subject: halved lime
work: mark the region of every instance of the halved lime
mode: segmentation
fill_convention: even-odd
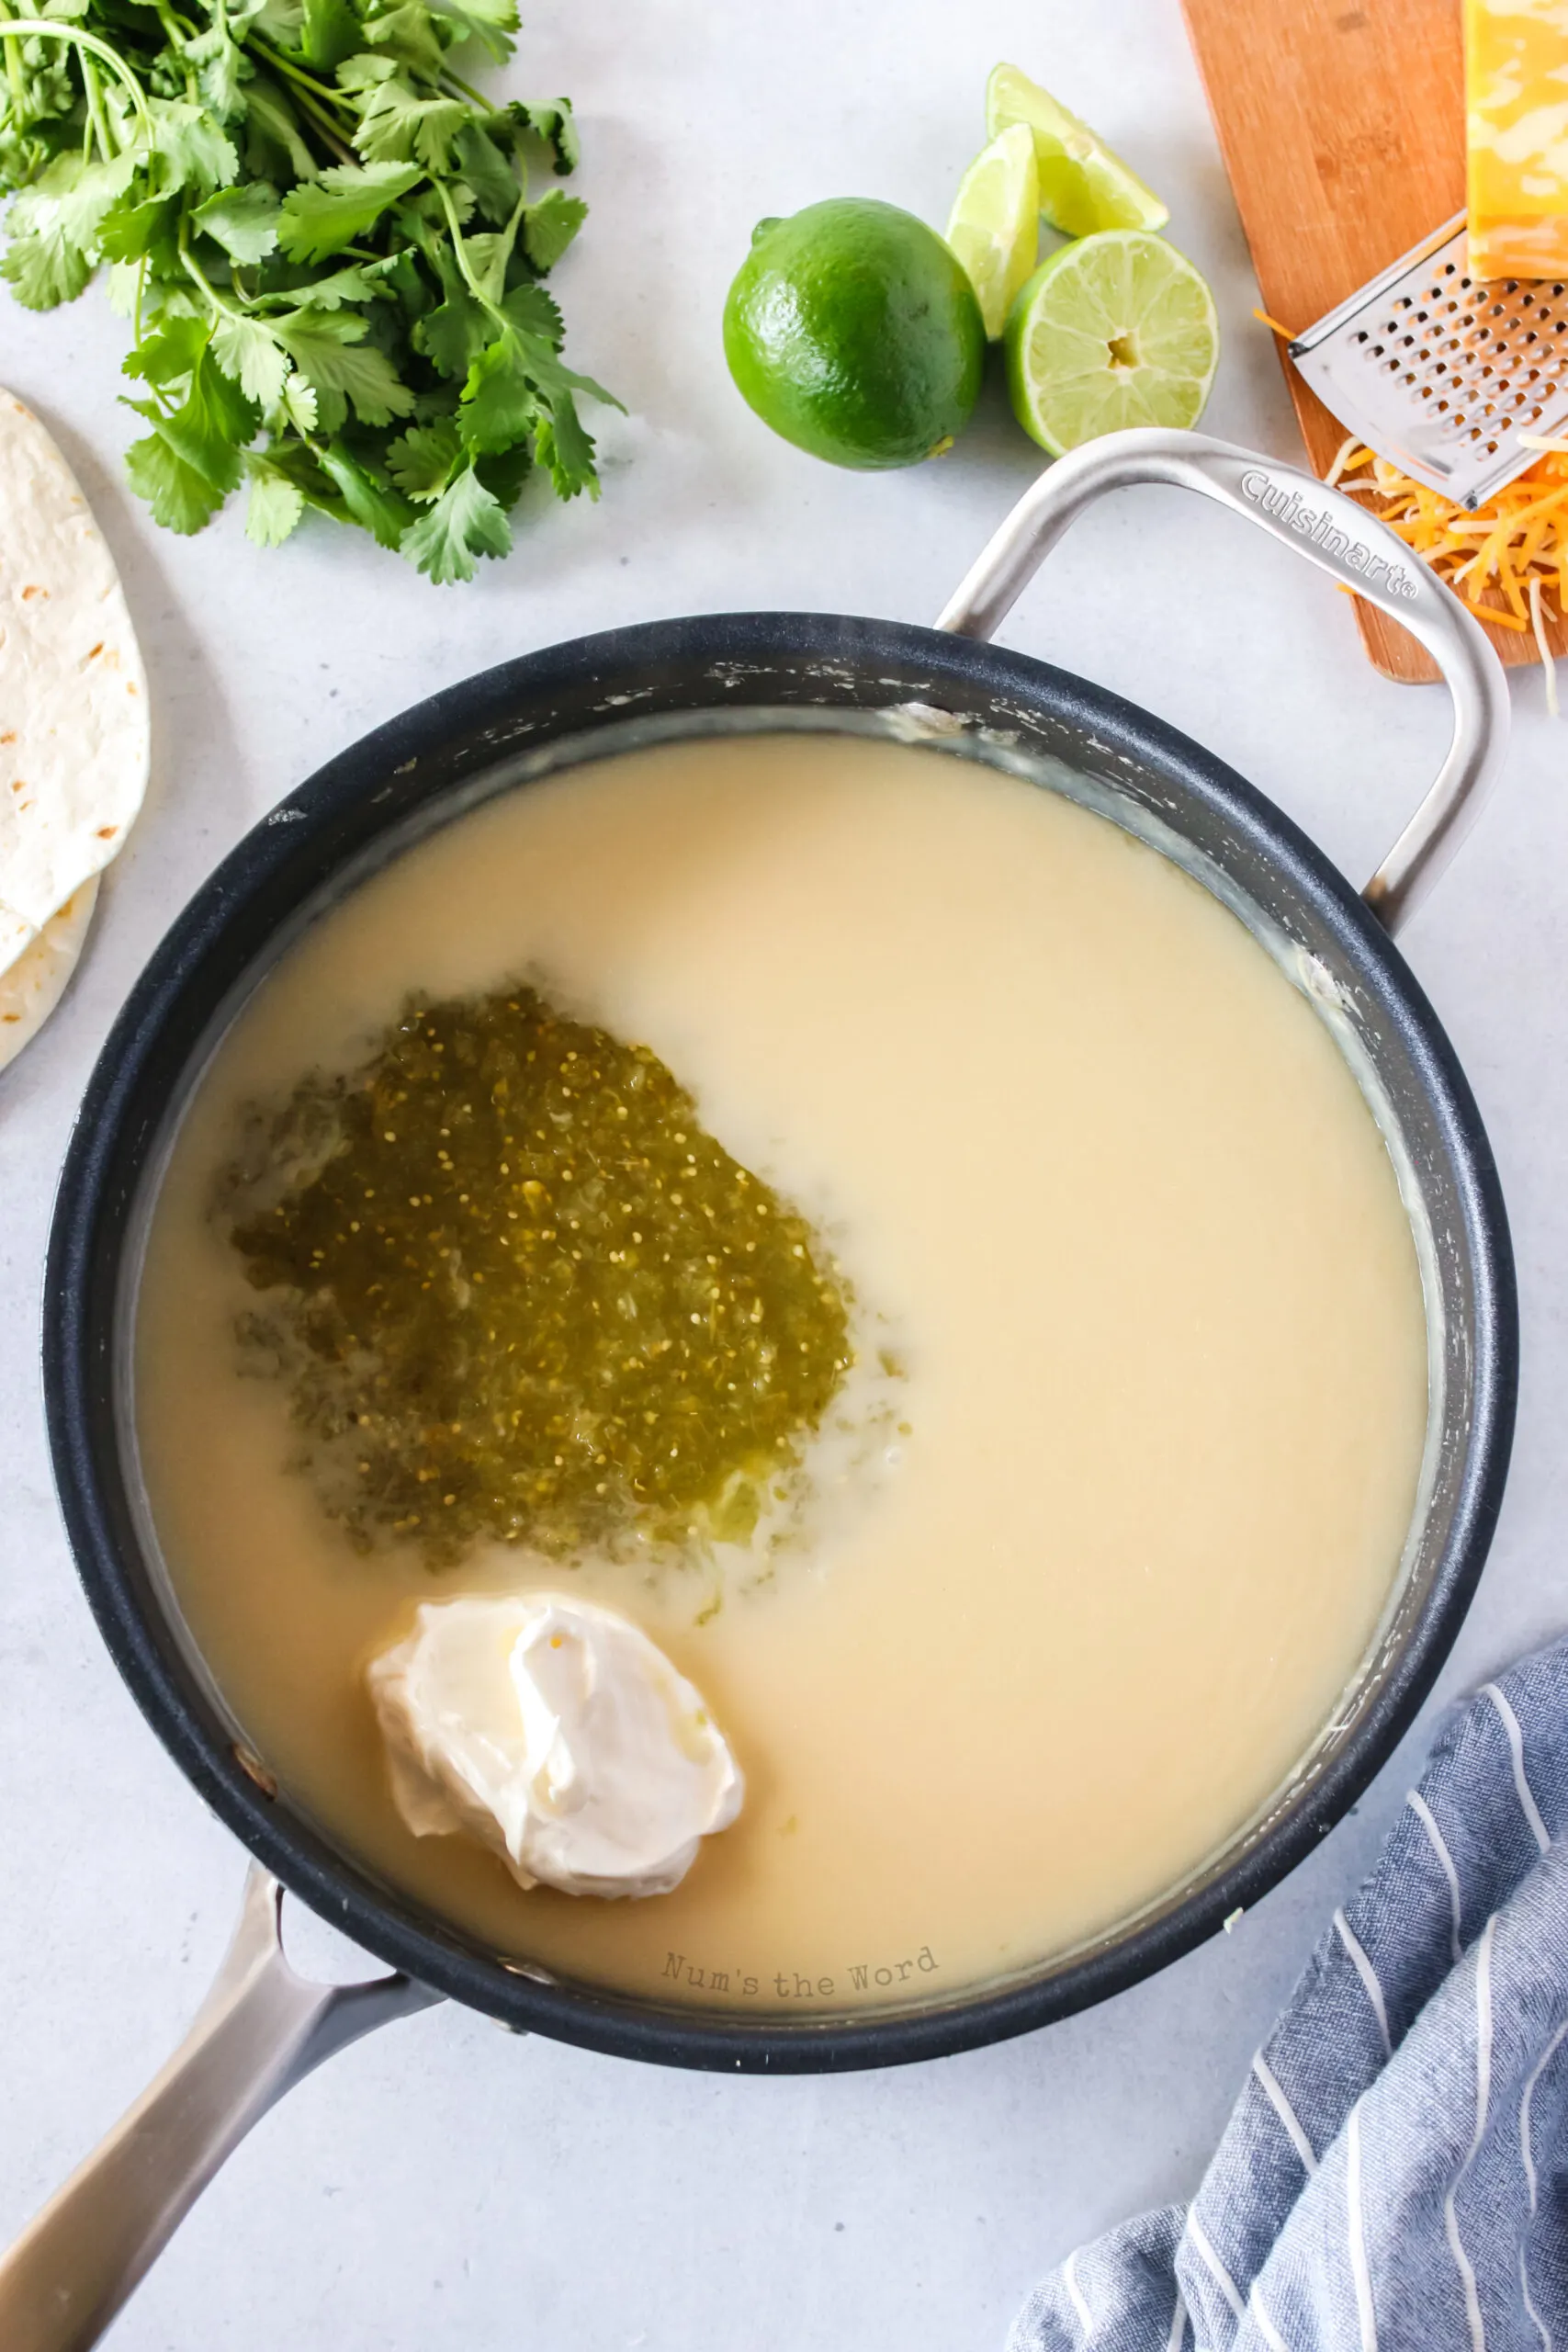
[[[946,242],[963,264],[975,288],[988,340],[1000,338],[1011,303],[1034,266],[1038,255],[1040,204],[1034,139],[1028,125],[1017,124],[992,139],[967,169],[959,187],[945,232]]]
[[[1159,230],[1169,218],[1168,208],[1089,127],[1013,65],[1001,63],[993,68],[987,87],[987,134],[993,139],[1014,125],[1028,125],[1034,137],[1042,212],[1052,226],[1075,238],[1109,229]]]
[[[1108,432],[1133,426],[1191,426],[1201,413],[1215,371],[1219,351],[1218,322],[1211,290],[1197,268],[1162,237],[1138,231],[1105,231],[1059,249],[1036,270],[1013,302],[1004,336],[1013,412],[1031,435],[1054,457]]]

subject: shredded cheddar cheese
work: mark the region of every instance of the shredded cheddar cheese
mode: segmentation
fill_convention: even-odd
[[[1370,509],[1432,568],[1478,616],[1492,625],[1535,637],[1545,651],[1545,624],[1568,613],[1568,448],[1548,446],[1525,472],[1474,512],[1411,479],[1356,440],[1343,446],[1325,480],[1345,492],[1368,493]]]

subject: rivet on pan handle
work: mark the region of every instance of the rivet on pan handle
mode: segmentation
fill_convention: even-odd
[[[1452,699],[1455,728],[1448,754],[1433,786],[1363,891],[1363,899],[1391,933],[1399,929],[1446,865],[1499,776],[1506,744],[1509,706],[1503,667],[1476,619],[1398,537],[1346,495],[1326,488],[1305,471],[1202,435],[1175,430],[1138,429],[1105,435],[1068,454],[1046,469],[1010,514],[939,618],[937,627],[964,636],[989,639],[1045,556],[1081,511],[1107,492],[1136,483],[1157,483],[1196,491],[1247,518],[1409,628],[1437,662]]]
[[[235,1935],[209,1995],[186,2038],[146,2091],[0,2259],[0,2345],[6,2352],[82,2352],[97,2341],[205,2187],[243,2136],[276,2101],[324,2060],[382,2024],[429,2006],[440,1996],[401,1974],[344,1985],[309,1983],[293,1973],[283,1952],[279,1932],[280,1886],[253,1864]]]

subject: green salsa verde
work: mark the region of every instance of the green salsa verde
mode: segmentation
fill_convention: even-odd
[[[281,1377],[323,1505],[364,1548],[389,1538],[414,1543],[438,1566],[483,1538],[524,1544],[554,1557],[706,1539],[744,1541],[792,1472],[853,1362],[847,1284],[804,1216],[704,1129],[690,1094],[649,1048],[565,1014],[530,985],[472,997],[408,1003],[360,1069],[347,1075],[307,1074],[283,1102],[251,1107],[244,1146],[220,1182],[219,1214],[265,1306],[240,1318],[240,1340],[251,1367]]]

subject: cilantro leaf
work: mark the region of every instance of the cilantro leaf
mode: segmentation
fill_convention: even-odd
[[[486,345],[493,332],[493,319],[459,281],[446,285],[446,300],[418,321],[413,332],[414,348],[429,357],[441,373],[450,378],[466,377],[471,365]]]
[[[561,390],[552,396],[549,417],[535,437],[538,461],[548,469],[557,495],[567,501],[585,490],[594,502],[601,495],[592,439],[582,425],[570,393]]]
[[[304,0],[301,32],[299,45],[307,63],[318,72],[332,72],[361,46],[360,24],[345,0]]]
[[[186,62],[197,68],[197,85],[209,111],[223,123],[244,112],[240,85],[247,67],[243,51],[231,35],[223,8],[223,0],[218,0],[218,13],[214,23],[185,45]]]
[[[553,188],[527,209],[524,217],[522,242],[527,260],[539,272],[546,273],[558,261],[571,243],[588,213],[584,200]]]
[[[467,448],[477,453],[502,451],[526,435],[539,420],[540,403],[536,383],[531,372],[522,338],[510,327],[481,351],[471,365],[461,395],[458,427]]]
[[[379,545],[396,549],[415,518],[409,502],[357,459],[340,439],[319,451],[319,462],[336,485],[351,518],[370,532]]]
[[[111,262],[107,274],[106,293],[109,308],[114,314],[129,322],[134,321],[143,275],[138,266]]]
[[[127,362],[154,383],[168,380],[182,355],[188,357],[188,390],[179,409],[168,413],[154,401],[125,403],[150,422],[153,430],[128,451],[127,462],[133,487],[150,502],[156,520],[185,535],[200,529],[236,485],[243,470],[242,446],[253,436],[259,420],[256,406],[221,372],[206,346],[205,333],[191,356],[191,322],[178,319],[161,330],[152,351],[146,343]]]
[[[553,304],[535,288],[523,288],[503,305],[509,324],[472,362],[460,398],[457,424],[466,447],[476,454],[498,454],[533,432],[540,461],[547,466],[558,495],[567,499],[584,490],[599,495],[592,441],[579,419],[572,395],[577,390],[619,407],[603,387],[562,366],[549,336],[530,331],[521,321],[559,319]]]
[[[469,268],[482,300],[492,305],[497,304],[503,292],[505,277],[514,242],[513,234],[507,232],[479,232],[464,236],[464,247]]]
[[[92,261],[68,232],[60,196],[48,192],[42,183],[19,197],[10,209],[6,221],[10,240],[0,268],[11,286],[16,299],[27,308],[42,311],[78,297],[92,275]]]
[[[510,323],[526,335],[543,340],[554,350],[558,350],[564,339],[564,326],[560,311],[552,296],[541,287],[526,283],[513,289],[501,305]]]
[[[217,446],[220,441],[235,453],[254,437],[259,423],[258,404],[220,368],[209,348],[202,352],[191,373],[186,399],[179,413],[187,428]],[[225,455],[214,471],[214,480],[227,475],[238,479],[237,455],[232,467]]]
[[[270,409],[282,394],[288,364],[287,352],[259,321],[228,313],[217,324],[212,334],[212,354],[224,372],[240,385],[246,397]]]
[[[121,371],[162,388],[188,376],[197,365],[209,342],[210,331],[206,323],[188,313],[164,313],[124,359]]]
[[[378,221],[384,211],[424,175],[416,164],[378,163],[361,165],[336,165],[322,171],[313,183],[294,187],[284,199],[278,231],[279,243],[286,253],[300,262],[317,261],[355,243]]]
[[[550,153],[555,171],[560,175],[569,175],[580,161],[580,148],[570,100],[561,98],[549,105],[531,106],[513,101],[508,110],[516,124],[542,142]]]
[[[253,460],[251,486],[247,501],[245,528],[247,538],[259,547],[278,546],[292,533],[302,516],[305,502],[300,489],[261,459]]]
[[[397,60],[360,51],[340,64],[335,76],[339,87],[347,93],[357,95],[373,88],[382,82],[395,77],[400,70]]]
[[[152,145],[164,164],[164,193],[191,186],[208,193],[232,183],[239,173],[239,155],[232,142],[206,108],[187,100],[172,101],[154,98],[149,101],[153,124]]]
[[[520,196],[520,187],[514,170],[483,124],[468,119],[458,133],[455,144],[457,166],[474,195],[479,211],[498,226],[508,221]]]
[[[463,0],[463,14],[499,30],[514,34],[520,29],[520,17],[516,0]]]
[[[474,460],[474,472],[507,513],[514,506],[535,461],[531,444],[525,440],[507,451],[487,455]]]
[[[60,217],[66,235],[87,253],[93,250],[102,221],[130,190],[143,159],[132,150],[115,158],[90,164],[78,170],[71,187],[61,194]]]
[[[216,484],[177,451],[161,429],[133,443],[126,453],[126,469],[132,489],[150,504],[155,522],[181,535],[192,535],[203,528],[222,503],[233,483]]]
[[[505,555],[512,544],[511,529],[500,502],[470,469],[460,472],[427,512],[408,529],[400,542],[400,551],[437,585],[473,579],[476,557]]]
[[[333,312],[346,304],[369,303],[379,299],[394,299],[398,290],[396,284],[403,256],[395,255],[378,262],[347,264],[320,278],[306,278],[303,283],[277,288],[256,299],[270,305]]]
[[[357,417],[367,425],[382,425],[412,413],[413,395],[402,383],[390,361],[379,348],[363,342],[367,325],[358,314],[345,311],[328,315],[302,313],[277,322],[274,331],[316,391],[321,428],[331,435],[341,427],[351,401]]]
[[[443,71],[444,49],[429,10],[417,0],[401,0],[401,4],[366,18],[363,28],[366,40],[412,69],[417,75],[434,83]]]
[[[393,480],[407,497],[423,503],[437,498],[446,484],[453,469],[462,455],[462,443],[456,425],[445,418],[430,425],[415,425],[389,446],[386,463]]]
[[[233,259],[244,264],[257,264],[276,247],[281,206],[276,189],[260,178],[243,187],[220,191],[197,207],[191,216],[194,226],[222,246]]]
[[[302,136],[297,114],[281,89],[265,77],[258,75],[248,85],[246,124],[248,168],[273,180],[291,175],[297,180],[310,181],[317,177],[318,165]]]
[[[97,232],[97,245],[104,257],[114,263],[136,263],[148,256],[162,274],[172,274],[179,268],[177,236],[180,203],[177,195],[115,208],[104,216]]]
[[[428,5],[460,26],[462,36],[479,40],[495,63],[503,63],[511,54],[514,45],[512,36],[519,29],[519,17],[514,0],[428,0]]]
[[[397,302],[411,326],[435,305],[436,298],[420,269],[415,254],[404,246],[376,266],[378,288]]]
[[[292,424],[301,435],[314,434],[319,423],[319,406],[315,387],[297,369],[292,369],[285,379],[280,405],[284,421]]]
[[[298,45],[301,29],[303,15],[301,0],[262,0],[262,4],[251,20],[254,29],[284,50],[290,50]]]
[[[453,141],[468,119],[468,107],[464,100],[442,96],[420,97],[400,76],[381,82],[372,91],[354,136],[355,148],[371,161],[406,162],[413,158],[434,172],[446,169]]]

